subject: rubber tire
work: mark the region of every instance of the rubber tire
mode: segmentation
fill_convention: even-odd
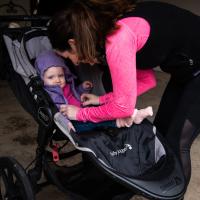
[[[35,200],[35,195],[32,188],[31,184],[25,170],[24,169],[14,158],[10,157],[0,157],[0,177],[4,183],[5,186],[5,181],[2,176],[4,173],[5,175],[5,169],[8,173],[9,171],[13,177],[14,174],[15,179],[16,177],[15,183],[18,182],[20,189],[22,192],[19,197],[20,198],[8,198],[8,200]],[[1,198],[3,199],[1,195],[1,187],[0,189],[0,200]],[[8,192],[10,192],[9,189]],[[8,179],[7,180],[8,182]]]

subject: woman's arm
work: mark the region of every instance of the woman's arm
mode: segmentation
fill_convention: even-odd
[[[130,116],[133,113],[136,101],[137,92],[136,81],[136,65],[135,61],[136,51],[136,46],[133,35],[129,31],[126,27],[122,27],[116,33],[108,37],[108,41],[106,43],[106,52],[107,60],[111,75],[113,87],[113,91],[111,95],[113,100],[105,104],[97,107],[93,107],[83,108],[78,111],[77,116],[78,121],[89,121],[98,122],[107,120],[111,120]]]
[[[151,69],[145,70],[141,70],[137,69],[137,96],[139,96],[144,93],[153,88],[156,86],[156,78],[153,70]]]
[[[129,29],[126,25],[120,24],[121,26],[119,30],[114,34],[109,36],[106,45],[106,52],[107,60],[111,75],[113,87],[113,92],[109,94],[109,98],[106,96],[104,97],[108,102],[106,104],[96,107],[81,108],[78,112],[76,116],[77,120],[82,121],[89,121],[98,122],[107,120],[111,120],[119,118],[129,117],[133,114],[136,102],[137,94],[137,89],[136,64],[137,39],[133,32]],[[109,101],[108,100],[110,97],[113,100]]]
[[[111,92],[109,93],[108,93],[99,97],[99,104],[102,105],[107,103],[111,101],[112,101],[113,97],[113,93]]]
[[[156,78],[153,70],[152,69],[142,70],[137,69],[136,71],[137,77],[137,96],[139,96],[151,89],[155,87],[156,85]],[[113,93],[111,92],[99,97],[99,101],[100,105],[107,103],[113,100]]]
[[[148,39],[150,32],[150,26],[148,22],[145,19],[136,17],[132,17],[130,18],[126,18],[122,19],[120,23],[118,21],[119,25],[121,22],[123,27],[124,26],[128,25],[127,29],[128,28],[130,27],[131,30],[135,30],[133,31],[136,32],[137,36],[134,37],[134,33],[133,32],[133,37],[136,42],[135,42],[137,45],[137,50],[140,50],[145,44]],[[137,96],[138,96],[144,93],[150,89],[156,86],[156,81],[154,73],[152,69],[144,70],[140,70],[138,68],[136,72],[137,76]],[[112,93],[108,93],[100,97],[100,104],[107,103],[113,99]]]

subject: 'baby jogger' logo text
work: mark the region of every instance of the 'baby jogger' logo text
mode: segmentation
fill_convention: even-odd
[[[132,146],[130,144],[126,144],[125,143],[124,148],[114,151],[110,152],[110,155],[113,156],[117,156],[121,154],[123,154],[128,150],[132,150]]]

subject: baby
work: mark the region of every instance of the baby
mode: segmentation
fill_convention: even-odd
[[[59,110],[61,105],[65,104],[74,105],[78,107],[82,107],[83,105],[81,101],[81,95],[85,93],[89,93],[94,85],[89,81],[85,81],[76,88],[75,82],[76,76],[72,74],[66,65],[63,59],[59,56],[52,50],[47,50],[49,51],[42,52],[36,59],[35,63],[35,67],[42,80],[44,84],[44,88],[48,93]],[[68,130],[72,129],[77,132],[80,132],[92,130],[98,127],[117,127],[115,120],[111,121],[107,121],[98,123],[89,122],[69,121],[65,116],[60,113],[58,113],[62,119],[63,124]],[[133,117],[134,123],[140,124],[142,120],[148,116],[152,116],[153,114],[152,107],[148,107],[140,110],[135,109]]]

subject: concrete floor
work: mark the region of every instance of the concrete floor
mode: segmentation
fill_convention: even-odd
[[[7,82],[3,81],[0,81],[0,138],[1,136],[0,145],[0,156],[9,155],[15,157],[24,167],[34,158],[35,150],[35,142],[37,126],[30,115],[26,113],[16,100],[13,94],[9,88]],[[200,152],[199,148],[200,144],[200,137],[198,137],[192,146],[191,152],[192,160],[192,177],[184,200],[200,200],[200,158],[199,154]],[[138,107],[141,108],[152,104],[155,114],[159,103],[161,95],[169,77],[160,72],[156,72],[157,76],[158,84],[157,88],[152,90],[148,93],[140,97],[138,101]],[[48,200],[54,200],[52,199],[63,200],[68,198],[53,186],[48,186],[37,195],[37,200],[43,200],[48,198]],[[131,200],[140,200],[145,198],[138,196],[131,198]],[[149,120],[153,120],[153,116],[152,118]]]

